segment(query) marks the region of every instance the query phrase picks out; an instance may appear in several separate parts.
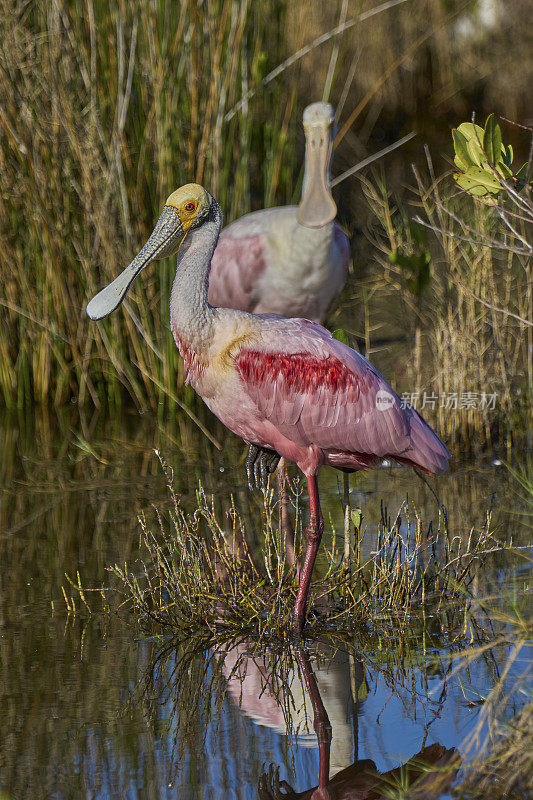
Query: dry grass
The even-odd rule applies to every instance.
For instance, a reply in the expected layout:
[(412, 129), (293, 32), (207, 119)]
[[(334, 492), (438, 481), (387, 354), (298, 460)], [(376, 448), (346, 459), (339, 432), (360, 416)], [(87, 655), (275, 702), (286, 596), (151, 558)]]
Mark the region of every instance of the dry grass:
[(275, 196), (286, 199), (292, 189), (295, 136), (294, 91), (287, 90), (282, 77), (262, 94), (262, 100), (223, 125), (225, 113), (280, 55), (283, 13), (276, 2), (252, 6), (222, 0), (206, 4), (161, 2), (113, 5), (103, 0), (90, 1), (85, 15), (67, 0), (30, 6), (18, 0), (2, 0), (0, 7), (0, 218), (2, 331), (0, 335), (0, 381), (5, 405), (19, 407), (33, 400), (61, 404), (73, 397), (80, 403), (119, 405), (125, 390), (140, 408), (153, 407), (175, 393), (180, 369), (178, 356), (166, 321), (172, 271), (165, 262), (156, 278), (139, 286), (123, 313), (96, 327), (83, 313), (87, 301), (97, 288), (121, 270), (146, 237), (166, 196), (177, 186), (193, 179), (208, 184), (230, 219), (250, 209), (253, 192), (262, 205)]
[(489, 797), (495, 800), (530, 800), (533, 796), (532, 778), (533, 774), (533, 703), (528, 703), (507, 724), (501, 724), (494, 744), (486, 757), (476, 762), (470, 769), (465, 779), (453, 795), (462, 800), (475, 800)]

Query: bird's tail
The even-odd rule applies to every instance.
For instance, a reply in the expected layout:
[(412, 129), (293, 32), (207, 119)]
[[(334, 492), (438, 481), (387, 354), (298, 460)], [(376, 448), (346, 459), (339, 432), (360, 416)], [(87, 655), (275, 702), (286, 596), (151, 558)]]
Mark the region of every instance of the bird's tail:
[(429, 425), (415, 409), (410, 406), (409, 411), (410, 439), (410, 446), (397, 460), (410, 465), (430, 474), (443, 474), (447, 469), (451, 454), (445, 445)]

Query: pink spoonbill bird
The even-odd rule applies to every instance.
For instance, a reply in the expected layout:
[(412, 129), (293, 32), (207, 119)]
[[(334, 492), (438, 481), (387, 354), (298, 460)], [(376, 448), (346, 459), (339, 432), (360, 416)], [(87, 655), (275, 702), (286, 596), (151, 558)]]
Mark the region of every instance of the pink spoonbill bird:
[[(213, 255), (209, 282), (208, 301), (212, 306), (236, 309), (253, 313), (274, 313), (286, 317), (304, 317), (319, 323), (323, 322), (328, 308), (343, 288), (347, 276), (349, 257), (349, 240), (336, 221), (337, 208), (330, 190), (330, 170), (336, 127), (334, 111), (330, 103), (316, 102), (306, 107), (303, 114), (305, 141), (305, 165), (301, 199), (298, 206), (283, 206), (249, 213), (223, 229)], [(278, 455), (251, 446), (246, 461), (249, 486), (265, 484), (269, 473), (274, 471), (279, 460)]]
[(222, 213), (215, 199), (201, 186), (189, 183), (171, 194), (148, 241), (121, 274), (88, 303), (87, 312), (91, 319), (100, 319), (118, 308), (134, 278), (151, 261), (178, 253), (176, 273), (171, 294), (170, 319), (173, 336), (186, 365), (188, 381), (223, 424), (254, 447), (272, 452), (296, 463), (307, 478), (311, 514), (306, 531), (307, 547), (294, 609), (295, 620), (301, 633), (305, 621), (308, 591), (324, 525), (319, 500), (317, 474), (324, 463), (348, 472), (377, 466), (386, 457), (432, 474), (445, 472), (451, 453), (414, 408), (406, 407), (374, 366), (357, 352), (333, 338), (329, 332), (318, 324), (303, 318), (288, 319), (272, 314), (251, 314), (240, 310), (212, 307), (207, 300), (210, 265), (222, 225)]
[(212, 306), (231, 308), (254, 313), (274, 313), (287, 317), (304, 317), (322, 324), (328, 308), (345, 284), (349, 258), (349, 240), (335, 220), (337, 208), (330, 191), (330, 169), (336, 126), (333, 108), (329, 103), (317, 102), (306, 107), (303, 114), (303, 124), (305, 136), (305, 167), (301, 200), (298, 206), (287, 206), (265, 209), (247, 214), (223, 229), (213, 255), (209, 285), (208, 300)]

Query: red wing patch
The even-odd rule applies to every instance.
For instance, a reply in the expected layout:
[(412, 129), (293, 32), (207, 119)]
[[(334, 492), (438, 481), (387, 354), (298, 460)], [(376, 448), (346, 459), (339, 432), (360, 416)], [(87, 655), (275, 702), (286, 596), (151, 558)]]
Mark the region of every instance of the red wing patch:
[(246, 349), (241, 350), (235, 361), (238, 372), (245, 381), (253, 384), (274, 382), (278, 377), (283, 377), (287, 389), (291, 392), (298, 393), (311, 392), (319, 388), (325, 389), (335, 394), (360, 388), (360, 380), (350, 369), (334, 356), (326, 358), (317, 358), (305, 352), (288, 354), (284, 353), (268, 353)]

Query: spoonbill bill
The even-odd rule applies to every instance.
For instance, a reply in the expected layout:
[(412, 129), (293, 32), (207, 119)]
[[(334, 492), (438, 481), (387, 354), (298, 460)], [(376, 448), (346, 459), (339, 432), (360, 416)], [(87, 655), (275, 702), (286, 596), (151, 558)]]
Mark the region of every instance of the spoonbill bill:
[(288, 319), (272, 314), (256, 314), (211, 306), (208, 301), (208, 284), (211, 261), (222, 226), (222, 213), (215, 199), (201, 185), (187, 184), (170, 195), (151, 236), (127, 268), (87, 304), (87, 315), (94, 320), (105, 317), (119, 306), (136, 276), (152, 261), (178, 253), (177, 268), (170, 299), (170, 322), (174, 338), (186, 365), (187, 380), (221, 422), (250, 445), (270, 451), (296, 463), (307, 478), (311, 516), (306, 530), (307, 547), (293, 613), (299, 632), (303, 631), (311, 575), (324, 528), (316, 477), (323, 463), (345, 471), (356, 471), (379, 465), (385, 457), (432, 474), (445, 472), (450, 456), (447, 448), (414, 408), (403, 404), (375, 367), (357, 352), (333, 338), (326, 329), (308, 319)]
[(317, 102), (306, 107), (303, 114), (303, 124), (305, 136), (305, 167), (300, 205), (271, 208), (249, 213), (223, 229), (213, 255), (209, 285), (208, 300), (212, 306), (231, 308), (254, 313), (274, 313), (287, 317), (304, 317), (322, 324), (328, 308), (340, 292), (346, 280), (349, 257), (349, 240), (335, 220), (337, 208), (330, 191), (330, 167), (336, 128), (334, 110), (329, 103)]

